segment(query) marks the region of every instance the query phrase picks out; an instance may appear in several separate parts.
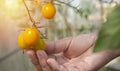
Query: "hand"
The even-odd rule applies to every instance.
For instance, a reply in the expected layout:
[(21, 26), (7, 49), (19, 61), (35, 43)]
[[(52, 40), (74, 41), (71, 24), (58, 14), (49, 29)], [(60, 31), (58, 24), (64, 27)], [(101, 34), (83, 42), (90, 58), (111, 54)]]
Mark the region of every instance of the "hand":
[(97, 53), (93, 53), (92, 50), (94, 46), (96, 39), (96, 35), (94, 34), (82, 34), (82, 35), (75, 37), (67, 38), (65, 39), (52, 42), (46, 42), (47, 48), (45, 51), (39, 50), (36, 52), (35, 52), (32, 50), (28, 50), (26, 51), (32, 61), (32, 62), (34, 65), (38, 70), (39, 71), (96, 71), (100, 68), (102, 67), (110, 61), (120, 55), (120, 50), (110, 51), (106, 51)]

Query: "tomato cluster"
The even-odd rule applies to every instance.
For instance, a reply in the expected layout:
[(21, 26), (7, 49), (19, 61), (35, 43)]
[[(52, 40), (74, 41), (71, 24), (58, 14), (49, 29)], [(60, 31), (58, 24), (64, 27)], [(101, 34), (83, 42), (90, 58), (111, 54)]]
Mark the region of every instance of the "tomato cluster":
[[(45, 50), (46, 46), (44, 40), (40, 38), (40, 33), (35, 25), (35, 21), (34, 23), (33, 20), (30, 19), (31, 21), (33, 23), (34, 27), (30, 27), (26, 28), (26, 30), (21, 33), (20, 34), (18, 38), (18, 44), (21, 49), (32, 49), (36, 51), (37, 50)], [(52, 19), (55, 15), (56, 13), (56, 9), (53, 3), (51, 2), (47, 2), (42, 5), (42, 1), (41, 3), (40, 0), (34, 0), (34, 4), (38, 5), (42, 7), (41, 12), (44, 18), (48, 19)], [(24, 3), (26, 8), (27, 9), (28, 9), (26, 3), (25, 5), (25, 1)], [(28, 12), (30, 14), (29, 12), (29, 10), (27, 10)], [(32, 17), (29, 15), (30, 18)]]
[(28, 27), (25, 31), (20, 34), (18, 38), (18, 43), (19, 47), (23, 49), (27, 49), (40, 50), (45, 50), (46, 46), (44, 41), (42, 41), (44, 40), (40, 38), (40, 34), (38, 30), (36, 29), (38, 28), (32, 27)]

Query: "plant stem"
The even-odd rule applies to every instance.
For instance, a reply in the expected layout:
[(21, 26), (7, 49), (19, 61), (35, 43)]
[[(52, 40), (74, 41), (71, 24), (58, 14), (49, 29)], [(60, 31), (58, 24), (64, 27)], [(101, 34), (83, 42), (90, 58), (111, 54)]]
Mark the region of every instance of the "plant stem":
[(81, 11), (75, 7), (71, 5), (68, 3), (63, 2), (59, 0), (55, 0), (55, 1), (66, 5), (72, 8), (77, 12), (80, 14), (82, 14), (82, 11)]
[(34, 27), (36, 27), (36, 25), (34, 24), (36, 24), (32, 17), (31, 18), (30, 12), (25, 2), (25, 0), (23, 0), (23, 2), (27, 11), (30, 21), (32, 22)]

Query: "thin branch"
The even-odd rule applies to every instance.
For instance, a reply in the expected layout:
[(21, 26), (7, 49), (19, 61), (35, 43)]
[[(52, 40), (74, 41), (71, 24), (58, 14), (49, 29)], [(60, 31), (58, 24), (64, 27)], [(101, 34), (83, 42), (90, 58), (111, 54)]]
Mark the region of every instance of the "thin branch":
[(103, 2), (102, 1), (104, 0), (99, 0), (101, 8), (101, 21), (103, 24), (104, 16), (104, 9)]
[[(69, 1), (68, 3), (63, 2), (59, 0), (55, 0), (55, 1), (63, 4), (72, 8), (77, 12), (80, 14), (83, 14), (81, 13), (83, 12), (78, 9), (76, 9), (78, 8), (71, 5), (70, 5)], [(72, 1), (73, 1), (74, 0), (72, 0)]]
[(23, 2), (27, 11), (30, 21), (32, 22), (34, 27), (36, 27), (36, 25), (34, 24), (36, 24), (32, 17), (31, 18), (30, 12), (25, 2), (25, 0), (23, 0)]
[(75, 0), (72, 0), (68, 1), (68, 3), (70, 3), (74, 1)]

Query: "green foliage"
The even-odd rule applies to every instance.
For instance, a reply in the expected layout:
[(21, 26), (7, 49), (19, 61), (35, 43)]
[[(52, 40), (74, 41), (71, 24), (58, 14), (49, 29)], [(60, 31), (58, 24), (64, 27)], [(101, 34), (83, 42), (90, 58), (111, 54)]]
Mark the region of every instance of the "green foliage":
[(118, 70), (108, 67), (104, 67), (99, 70), (97, 71), (118, 71)]
[(120, 7), (118, 4), (118, 7), (117, 5), (109, 15), (108, 13), (107, 20), (105, 23), (103, 23), (101, 30), (100, 30), (98, 38), (94, 49), (95, 53), (97, 51), (108, 50), (119, 49), (120, 47)]

